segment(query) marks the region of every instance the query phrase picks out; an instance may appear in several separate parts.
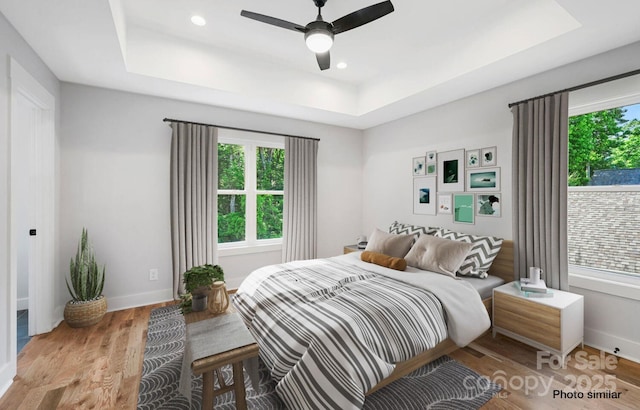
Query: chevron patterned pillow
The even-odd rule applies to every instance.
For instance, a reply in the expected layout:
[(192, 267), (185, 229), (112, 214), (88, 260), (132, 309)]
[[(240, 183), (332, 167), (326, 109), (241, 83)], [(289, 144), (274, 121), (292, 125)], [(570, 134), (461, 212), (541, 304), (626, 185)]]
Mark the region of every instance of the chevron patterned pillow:
[(434, 236), (452, 240), (465, 242), (473, 245), (466, 258), (456, 273), (461, 276), (484, 278), (488, 276), (488, 271), (493, 261), (500, 250), (503, 239), (489, 236), (480, 236), (456, 232), (443, 228), (437, 229)]
[(397, 234), (416, 235), (418, 238), (421, 234), (434, 235), (438, 228), (430, 227), (428, 228), (426, 227), (406, 224), (395, 221), (389, 226), (389, 233)]

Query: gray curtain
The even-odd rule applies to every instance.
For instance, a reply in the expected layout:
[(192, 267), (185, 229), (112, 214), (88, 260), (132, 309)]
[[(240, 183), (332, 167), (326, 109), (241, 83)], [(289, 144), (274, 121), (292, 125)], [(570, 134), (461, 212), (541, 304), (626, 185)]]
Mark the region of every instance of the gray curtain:
[(513, 196), (514, 200), (513, 225), (515, 278), (527, 277), (531, 265), (544, 269), (543, 277), (548, 287), (564, 290), (568, 290), (567, 221), (568, 135), (568, 92), (563, 92), (551, 96), (543, 97), (518, 104), (512, 107), (513, 121)]
[(173, 268), (173, 278), (174, 298), (178, 299), (184, 292), (184, 286), (182, 282), (183, 273), (192, 267), (208, 263), (215, 264), (217, 260), (217, 132), (215, 127), (186, 123), (171, 123), (172, 130), (171, 159), (171, 233)]
[(287, 137), (285, 143), (285, 192), (283, 216), (283, 243), (282, 254), (283, 262), (295, 260), (312, 259), (317, 257), (317, 161), (318, 141), (310, 139)]

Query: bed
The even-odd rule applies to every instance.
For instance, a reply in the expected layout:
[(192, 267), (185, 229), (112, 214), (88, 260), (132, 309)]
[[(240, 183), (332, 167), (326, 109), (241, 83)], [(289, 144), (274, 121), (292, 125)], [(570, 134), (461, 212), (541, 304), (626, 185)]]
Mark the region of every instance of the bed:
[[(233, 298), (234, 305), (260, 345), (261, 356), (277, 383), (276, 390), (288, 408), (361, 408), (366, 396), (431, 361), (468, 343), (488, 330), (491, 298), (481, 298), (475, 287), (485, 287), (490, 281), (459, 280), (410, 268), (402, 273), (360, 261), (359, 252), (332, 258), (268, 266), (253, 272), (238, 289)], [(513, 244), (505, 240), (488, 273), (500, 283), (512, 280)], [(322, 341), (314, 332), (323, 333)]]

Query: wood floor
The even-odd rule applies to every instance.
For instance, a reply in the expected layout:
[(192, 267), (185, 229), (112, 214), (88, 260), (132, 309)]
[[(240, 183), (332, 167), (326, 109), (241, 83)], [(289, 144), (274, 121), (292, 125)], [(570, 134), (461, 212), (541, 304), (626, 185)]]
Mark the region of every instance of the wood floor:
[[(11, 388), (0, 400), (0, 409), (135, 409), (149, 314), (152, 309), (166, 304), (155, 305), (108, 313), (98, 325), (83, 329), (71, 329), (64, 322), (50, 333), (34, 337), (18, 356), (18, 374)], [(486, 334), (467, 347), (454, 352), (450, 356), (505, 388), (483, 407), (493, 409), (637, 409), (640, 402), (640, 364), (619, 358), (616, 364), (607, 369), (597, 350), (589, 348), (575, 350), (566, 368), (555, 369), (546, 364), (537, 369), (537, 350), (499, 334), (494, 340), (490, 334)], [(619, 394), (619, 398), (589, 398), (588, 394), (598, 388), (600, 382), (600, 391), (615, 383), (615, 395)], [(567, 398), (567, 392), (575, 392), (566, 386), (574, 386), (579, 385), (576, 391), (584, 393), (584, 398)], [(553, 391), (566, 389), (564, 398), (553, 397)]]

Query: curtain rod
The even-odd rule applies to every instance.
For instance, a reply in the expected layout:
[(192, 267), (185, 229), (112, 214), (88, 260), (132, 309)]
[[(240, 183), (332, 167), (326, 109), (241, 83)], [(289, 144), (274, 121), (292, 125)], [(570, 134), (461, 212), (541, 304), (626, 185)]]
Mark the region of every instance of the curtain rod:
[(553, 92), (544, 94), (536, 97), (529, 98), (519, 101), (508, 104), (509, 108), (519, 104), (541, 98), (547, 97), (558, 93), (575, 91), (609, 82), (628, 77), (638, 74), (640, 74), (640, 68), (632, 71), (620, 74), (602, 79), (579, 85)]
[(209, 126), (217, 127), (217, 128), (233, 130), (257, 133), (269, 135), (289, 137), (305, 139), (320, 141), (320, 138), (314, 138), (294, 135), (290, 135), (279, 133), (264, 131), (242, 128), (226, 126), (188, 121), (165, 118), (164, 117), (163, 122), (170, 122), (190, 124)]

